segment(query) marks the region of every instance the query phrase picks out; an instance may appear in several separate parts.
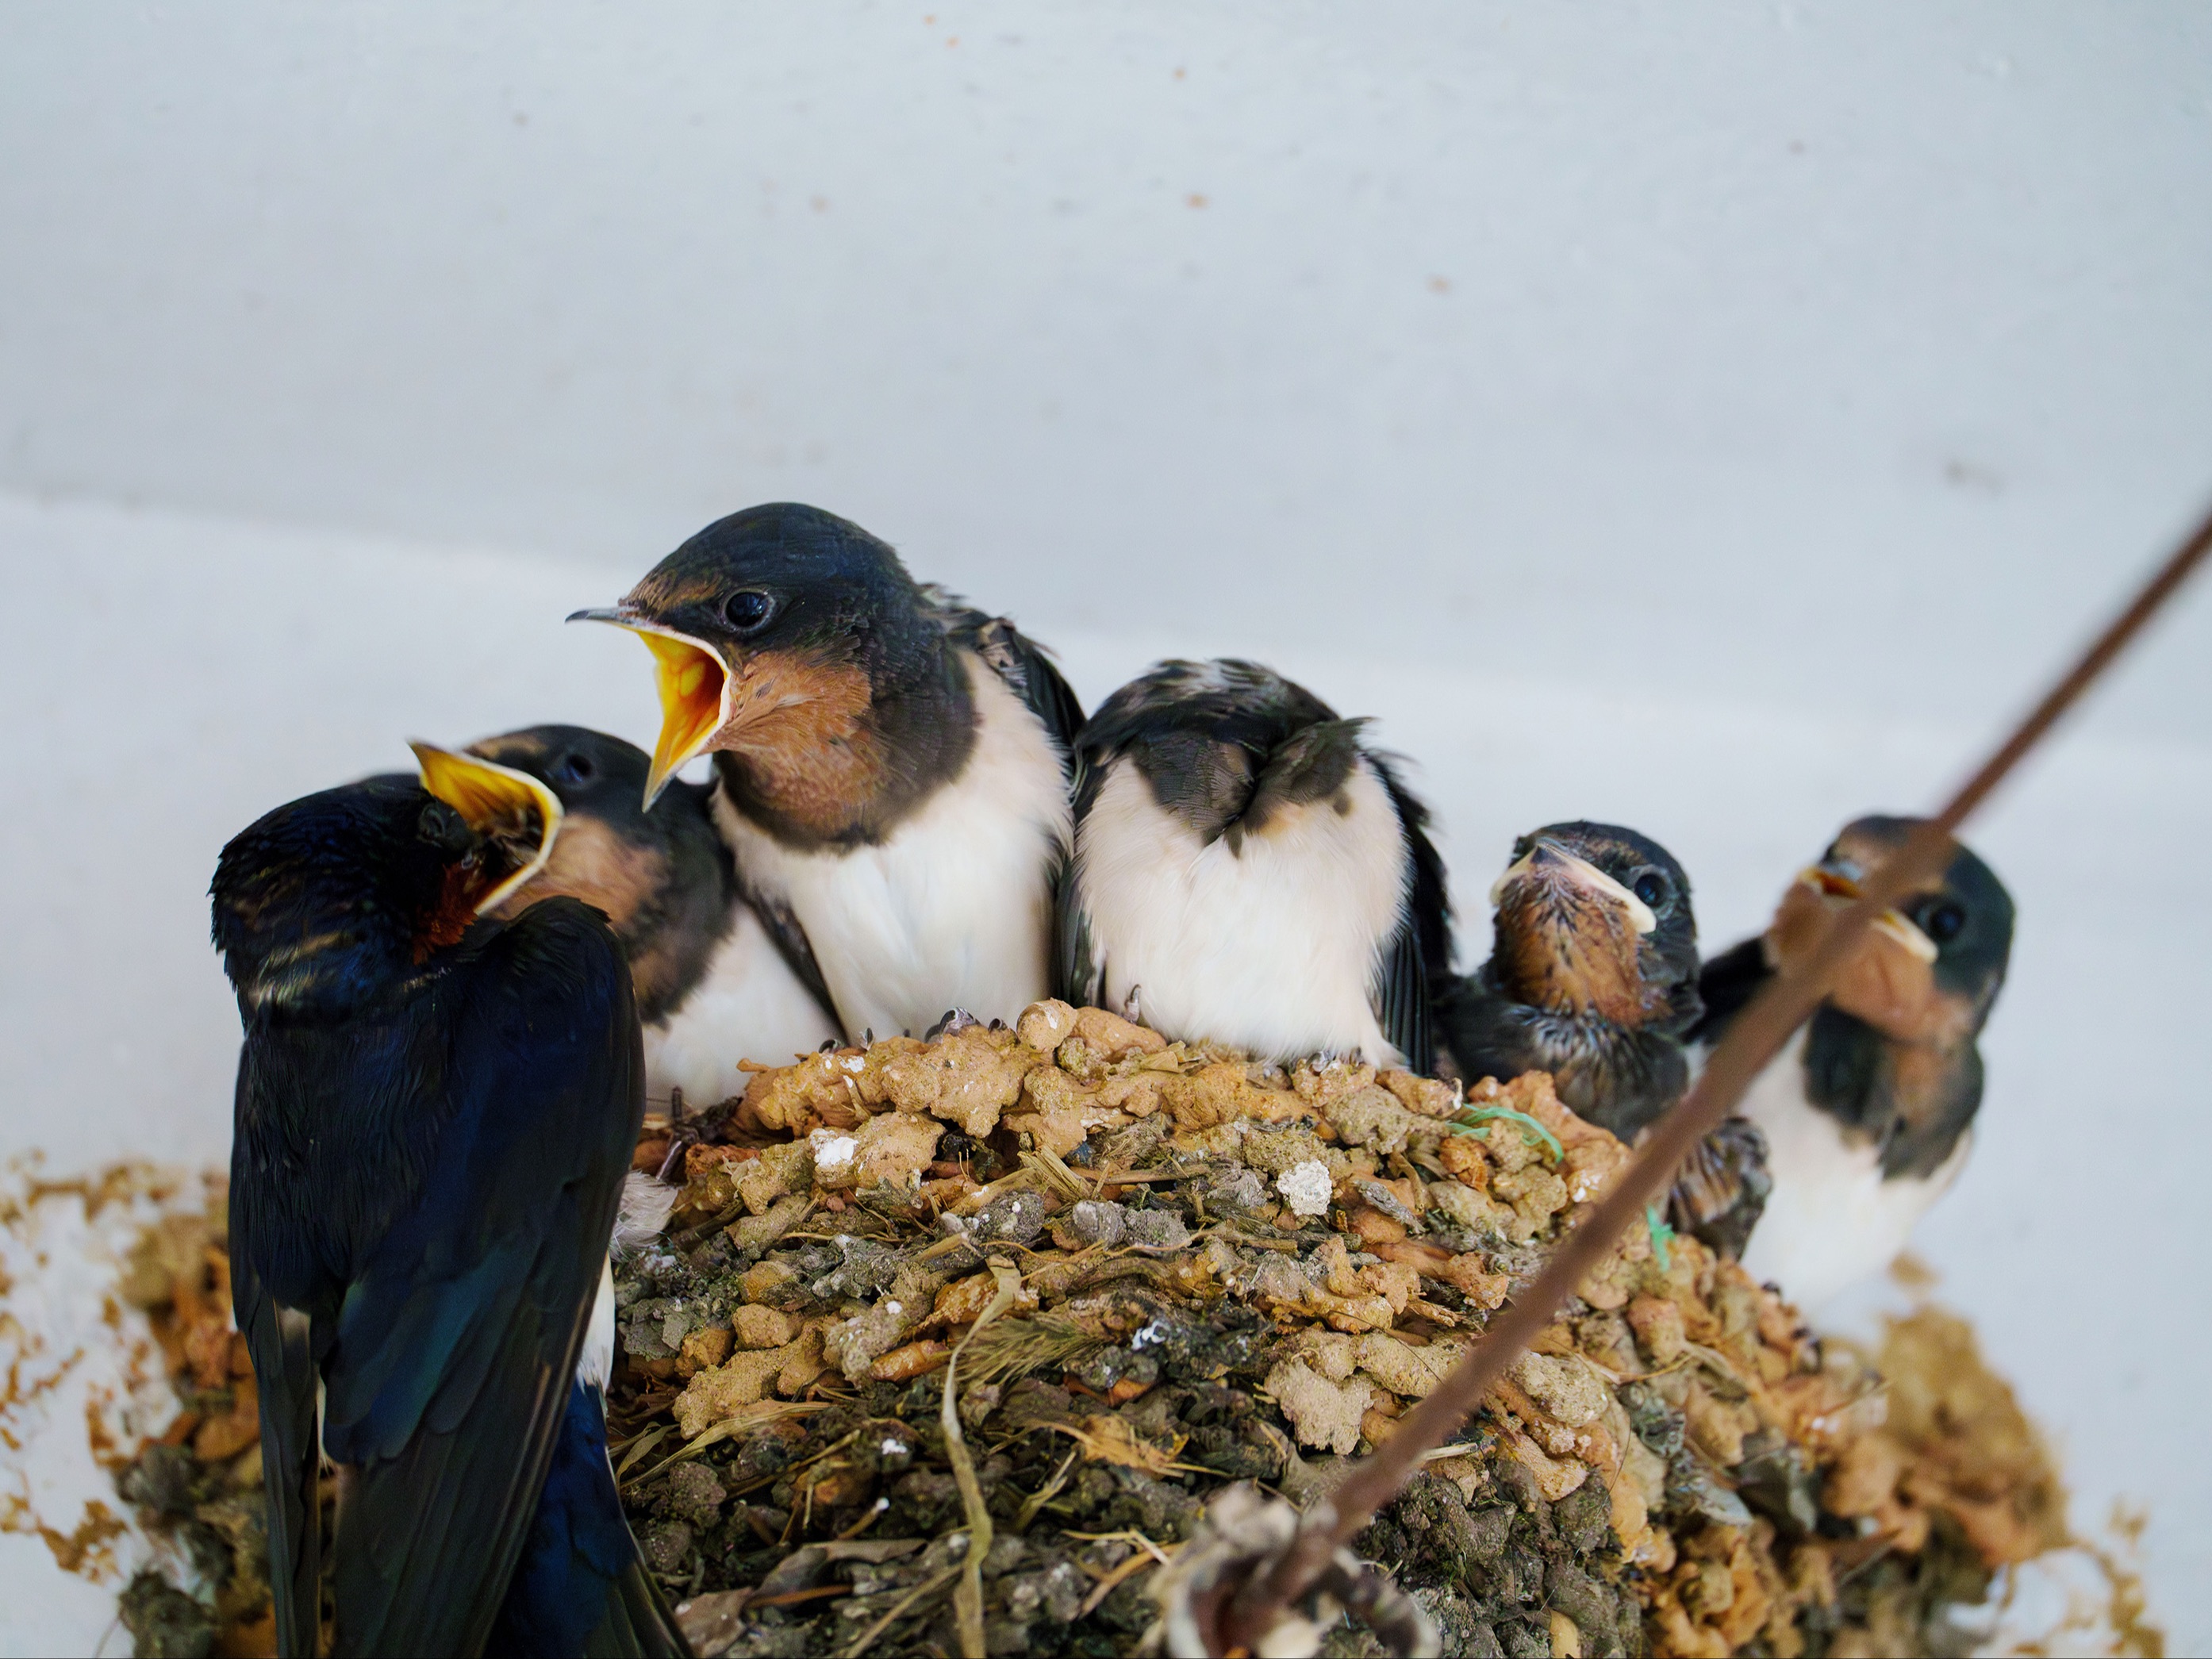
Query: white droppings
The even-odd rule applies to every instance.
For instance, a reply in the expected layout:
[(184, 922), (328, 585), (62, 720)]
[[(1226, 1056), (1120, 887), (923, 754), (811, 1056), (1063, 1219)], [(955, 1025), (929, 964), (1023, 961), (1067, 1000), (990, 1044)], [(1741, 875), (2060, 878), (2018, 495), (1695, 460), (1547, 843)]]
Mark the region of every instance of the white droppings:
[(851, 1136), (839, 1135), (827, 1130), (817, 1129), (809, 1138), (813, 1148), (817, 1169), (831, 1169), (851, 1164), (857, 1153), (857, 1140)]
[(848, 1055), (842, 1060), (841, 1063), (844, 1070), (851, 1073), (861, 1073), (866, 1068), (866, 1060), (860, 1055)]
[(889, 1456), (907, 1455), (910, 1448), (895, 1437), (886, 1437), (881, 1442), (880, 1455)]
[(1326, 1213), (1333, 1195), (1334, 1185), (1328, 1166), (1316, 1159), (1299, 1163), (1277, 1177), (1275, 1185), (1294, 1212), (1302, 1217), (1318, 1217)]
[(1165, 1342), (1168, 1334), (1167, 1328), (1160, 1320), (1154, 1319), (1144, 1326), (1131, 1337), (1128, 1346), (1133, 1350), (1141, 1350), (1146, 1346)]
[(903, 1313), (902, 1304), (899, 1301), (890, 1300), (884, 1304), (885, 1308), (893, 1315), (899, 1315)]

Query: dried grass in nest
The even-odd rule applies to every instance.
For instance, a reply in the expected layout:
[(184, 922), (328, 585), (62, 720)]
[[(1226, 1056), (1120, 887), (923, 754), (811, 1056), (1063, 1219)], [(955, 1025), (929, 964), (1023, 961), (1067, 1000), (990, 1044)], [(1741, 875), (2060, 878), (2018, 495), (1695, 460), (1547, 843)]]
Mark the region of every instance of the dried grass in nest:
[[(951, 1653), (985, 1646), (1092, 1658), (1134, 1650), (1153, 1613), (1146, 1587), (1210, 1495), (1241, 1477), (1310, 1498), (1419, 1396), (1626, 1157), (1618, 1141), (1560, 1108), (1540, 1075), (1470, 1092), (1361, 1066), (1260, 1068), (1219, 1050), (1173, 1049), (1108, 1014), (1040, 1005), (1015, 1031), (970, 1029), (756, 1072), (731, 1133), (686, 1149), (674, 1234), (618, 1266), (624, 1342), (611, 1403), (623, 1491), (649, 1563), (708, 1652)], [(1696, 1243), (1626, 1239), (1508, 1382), (1361, 1540), (1444, 1626), (1447, 1651), (1831, 1655), (1949, 1651), (1963, 1639), (1948, 1611), (1981, 1600), (1998, 1571), (2064, 1545), (2063, 1496), (2046, 1447), (1955, 1317), (1928, 1309), (1895, 1324), (1877, 1354), (1812, 1340), (1786, 1304)], [(799, 1146), (817, 1127), (857, 1136), (892, 1111), (960, 1135), (955, 1158), (863, 1189), (817, 1182)], [(219, 1259), (198, 1239), (173, 1243), (200, 1277), (165, 1304), (182, 1376), (228, 1349), (208, 1324)], [(1101, 1244), (1067, 1231), (1077, 1204), (1118, 1192), (1128, 1227), (1185, 1227), (1188, 1245)], [(1329, 1165), (1336, 1200), (1322, 1221), (1291, 1212), (1273, 1176), (1303, 1159)], [(2118, 1652), (2157, 1652), (2159, 1639), (2117, 1577), (2106, 1633)], [(981, 1532), (971, 1499), (986, 1504), (993, 1543), (971, 1565), (947, 1540)], [(1364, 1652), (1363, 1632), (1340, 1630), (1329, 1651)], [(985, 1236), (1021, 1202), (1019, 1235)], [(1169, 1164), (1175, 1181), (1115, 1182)], [(957, 1401), (943, 1394), (956, 1347)]]
[(963, 1375), (977, 1384), (1003, 1384), (1040, 1371), (1074, 1370), (1106, 1344), (1102, 1337), (1068, 1320), (1047, 1314), (1032, 1316), (1003, 1318), (976, 1334), (967, 1350)]

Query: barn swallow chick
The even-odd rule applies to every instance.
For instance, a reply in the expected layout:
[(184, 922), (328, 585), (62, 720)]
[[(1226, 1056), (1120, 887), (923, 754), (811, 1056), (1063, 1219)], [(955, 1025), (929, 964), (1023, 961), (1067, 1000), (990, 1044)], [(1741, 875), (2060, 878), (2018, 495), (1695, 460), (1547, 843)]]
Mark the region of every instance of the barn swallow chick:
[(1070, 742), (1082, 714), (1072, 692), (1040, 650), (1011, 627), (912, 580), (890, 547), (857, 526), (811, 506), (775, 504), (746, 509), (707, 527), (649, 572), (617, 607), (571, 617), (611, 622), (638, 632), (654, 656), (664, 721), (643, 795), (649, 803), (695, 755), (714, 756), (714, 817), (750, 897), (808, 981), (824, 987), (847, 1036), (926, 1030), (951, 1008), (1006, 1019), (1050, 990), (1050, 933), (1069, 841)]
[(729, 852), (714, 830), (708, 787), (673, 781), (648, 808), (643, 804), (649, 757), (621, 738), (576, 726), (550, 724), (483, 739), (461, 754), (417, 750), (485, 793), (520, 793), (532, 782), (554, 795), (561, 811), (548, 855), (538, 868), (503, 900), (497, 914), (514, 914), (544, 897), (567, 893), (605, 914), (629, 961), (643, 1035), (648, 1097), (665, 1102), (672, 1087), (695, 1106), (714, 1104), (738, 1091), (740, 1058), (780, 1063), (839, 1036), (825, 990), (804, 984), (742, 893)]
[(1443, 999), (1443, 1038), (1464, 1077), (1509, 1079), (1531, 1070), (1551, 1073), (1559, 1099), (1578, 1115), (1629, 1141), (1684, 1092), (1690, 1077), (1682, 1041), (1700, 1012), (1696, 934), (1688, 878), (1668, 851), (1635, 830), (1576, 821), (1548, 826), (1517, 840), (1507, 869), (1492, 889), (1495, 942), (1488, 961)]
[(266, 815), (225, 847), (212, 884), (213, 929), (246, 1028), (236, 1091), (229, 1228), (234, 1310), (259, 1388), (268, 1545), (280, 1650), (313, 1655), (319, 1641), (321, 1559), (318, 1456), (338, 1467), (333, 1582), (337, 1646), (361, 1654), (685, 1651), (631, 1540), (605, 1455), (604, 1402), (615, 1313), (605, 1255), (642, 1109), (638, 1030), (627, 966), (604, 919), (574, 899), (553, 898), (505, 920), (487, 918), (548, 860), (561, 809), (543, 786), (493, 792), (425, 764), (445, 799), (404, 778), (380, 778), (307, 797)]
[[(1941, 877), (1909, 895), (1869, 933), (1813, 1017), (1753, 1084), (1740, 1109), (1768, 1139), (1772, 1189), (1743, 1255), (1745, 1267), (1810, 1310), (1887, 1267), (1904, 1248), (1921, 1214), (1954, 1182), (1967, 1156), (1984, 1076), (1977, 1040), (2005, 978), (2014, 919), (2013, 900), (1988, 866), (1961, 845)], [(1802, 957), (1819, 937), (1822, 917), (1852, 901), (1867, 873), (1898, 848), (1919, 819), (1870, 816), (1845, 827), (1823, 858), (1792, 884), (1766, 933), (1711, 961), (1702, 976), (1707, 1012), (1693, 1039), (1709, 1047), (1776, 971)]]
[(1061, 934), (1073, 1000), (1121, 1007), (1134, 997), (1146, 1022), (1170, 1037), (1223, 1042), (1278, 1061), (1319, 1053), (1359, 1055), (1375, 1063), (1431, 1070), (1431, 975), (1449, 967), (1449, 926), (1442, 866), (1424, 831), (1427, 815), (1384, 758), (1361, 743), (1362, 720), (1342, 719), (1310, 691), (1255, 664), (1166, 661), (1109, 697), (1079, 734), (1076, 853)]

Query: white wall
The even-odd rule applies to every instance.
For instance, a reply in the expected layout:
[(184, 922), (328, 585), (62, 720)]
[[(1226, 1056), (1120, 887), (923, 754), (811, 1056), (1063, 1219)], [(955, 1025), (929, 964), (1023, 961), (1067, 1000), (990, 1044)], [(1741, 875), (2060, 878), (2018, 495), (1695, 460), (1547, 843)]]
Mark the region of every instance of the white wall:
[[(0, 68), (0, 483), (577, 553), (632, 572), (710, 517), (759, 499), (807, 498), (860, 518), (937, 573), (1039, 622), (1106, 623), (1160, 607), (1244, 615), (1268, 630), (1548, 670), (1821, 702), (1847, 661), (1860, 703), (1991, 712), (2212, 487), (2212, 15), (2192, 6), (1627, 5), (1027, 3), (295, 8), (238, 0), (222, 7), (13, 7)], [(2193, 734), (2178, 652), (2128, 702), (2131, 726)]]
[[(204, 939), (204, 884), (222, 838), (275, 801), (447, 740), (547, 718), (650, 733), (644, 654), (611, 631), (559, 629), (714, 514), (763, 498), (812, 499), (899, 542), (915, 566), (1031, 623), (1094, 699), (1156, 653), (1239, 650), (1274, 659), (1419, 759), (1472, 907), (1516, 830), (1580, 812), (1638, 823), (1684, 856), (1713, 945), (1756, 927), (1784, 876), (1853, 812), (1930, 801), (1996, 721), (2212, 492), (2212, 14), (2185, 7), (1236, 5), (285, 8), (0, 8), (0, 759), (15, 803), (0, 819), (0, 1133), (69, 1167), (133, 1151), (221, 1159), (236, 1023)], [(2064, 1435), (2086, 1522), (2116, 1493), (2149, 1500), (2154, 1605), (2185, 1649), (2212, 1643), (2212, 1510), (2197, 1457), (2176, 1451), (2212, 1342), (2165, 1304), (2172, 1275), (2212, 1243), (2196, 1172), (2212, 1161), (2203, 939), (2211, 936), (2212, 585), (2195, 595), (1976, 834), (2022, 903), (2015, 975), (1989, 1039), (1993, 1085), (1975, 1164), (1923, 1242), (2036, 1412)], [(6, 1613), (0, 1650), (58, 1639)]]

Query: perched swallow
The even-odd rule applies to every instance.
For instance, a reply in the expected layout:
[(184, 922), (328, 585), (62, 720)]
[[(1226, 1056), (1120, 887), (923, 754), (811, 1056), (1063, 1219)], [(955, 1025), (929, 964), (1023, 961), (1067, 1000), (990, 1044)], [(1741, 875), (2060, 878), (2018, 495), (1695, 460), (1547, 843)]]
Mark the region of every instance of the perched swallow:
[(1696, 932), (1688, 878), (1668, 851), (1633, 830), (1576, 821), (1548, 826), (1516, 841), (1507, 869), (1492, 889), (1495, 937), (1490, 959), (1440, 1000), (1443, 1039), (1463, 1076), (1507, 1079), (1535, 1069), (1552, 1073), (1559, 1099), (1578, 1115), (1630, 1141), (1686, 1091), (1690, 1077), (1683, 1040), (1700, 1015)]
[(1146, 1022), (1172, 1037), (1221, 1042), (1279, 1061), (1317, 1053), (1362, 1055), (1372, 1062), (1431, 1069), (1431, 977), (1449, 966), (1449, 920), (1442, 866), (1425, 832), (1427, 815), (1385, 758), (1361, 744), (1362, 720), (1341, 719), (1310, 692), (1259, 665), (1165, 661), (1109, 697), (1077, 736), (1076, 857), (1063, 902), (1061, 976), (1075, 1000), (1121, 1007), (1135, 999)]
[[(1993, 872), (1970, 850), (1959, 846), (1942, 878), (1916, 890), (1876, 923), (1810, 1020), (1753, 1085), (1741, 1109), (1768, 1140), (1772, 1189), (1743, 1255), (1746, 1268), (1810, 1308), (1884, 1267), (1902, 1250), (1920, 1216), (1954, 1181), (1967, 1156), (1984, 1076), (1976, 1041), (2005, 978), (2015, 915), (2012, 900)], [(1707, 1012), (1692, 1040), (1709, 1046), (1772, 975), (1813, 945), (1822, 913), (1847, 904), (1869, 872), (1904, 842), (1917, 819), (1869, 816), (1845, 827), (1823, 858), (1792, 884), (1767, 932), (1710, 961), (1701, 981)]]
[(637, 630), (655, 656), (664, 720), (644, 793), (649, 803), (694, 755), (714, 755), (714, 817), (748, 894), (806, 983), (836, 1012), (846, 1036), (925, 1030), (951, 1008), (1007, 1019), (1051, 989), (1051, 929), (1070, 834), (1071, 740), (1083, 717), (1073, 693), (1041, 651), (1012, 628), (912, 580), (890, 547), (855, 526), (810, 506), (772, 503), (712, 524), (659, 563), (613, 609), (574, 613)]
[(613, 1304), (605, 1254), (642, 1109), (641, 1047), (628, 968), (603, 918), (572, 898), (550, 899), (506, 921), (481, 919), (543, 866), (559, 806), (540, 787), (529, 809), (458, 777), (442, 799), (408, 779), (380, 778), (307, 797), (269, 813), (224, 848), (212, 885), (213, 930), (246, 1029), (236, 1093), (229, 1222), (234, 1307), (259, 1385), (270, 1573), (282, 1651), (312, 1655), (319, 1638), (319, 1450), (339, 1470), (333, 1561), (338, 1649), (364, 1654), (528, 1652), (678, 1654), (685, 1650), (629, 1539), (605, 1455), (601, 1395), (611, 1356)]
[(740, 1058), (780, 1063), (840, 1035), (833, 1011), (799, 979), (741, 890), (732, 860), (713, 826), (708, 787), (673, 781), (647, 809), (642, 799), (650, 763), (645, 752), (617, 738), (573, 726), (537, 726), (479, 741), (441, 763), (453, 769), (481, 767), (495, 789), (501, 772), (521, 775), (553, 793), (562, 810), (544, 866), (503, 901), (498, 915), (513, 915), (544, 897), (567, 893), (605, 912), (629, 960), (643, 1036), (648, 1096), (665, 1101), (672, 1086), (695, 1106), (712, 1105), (738, 1091)]

